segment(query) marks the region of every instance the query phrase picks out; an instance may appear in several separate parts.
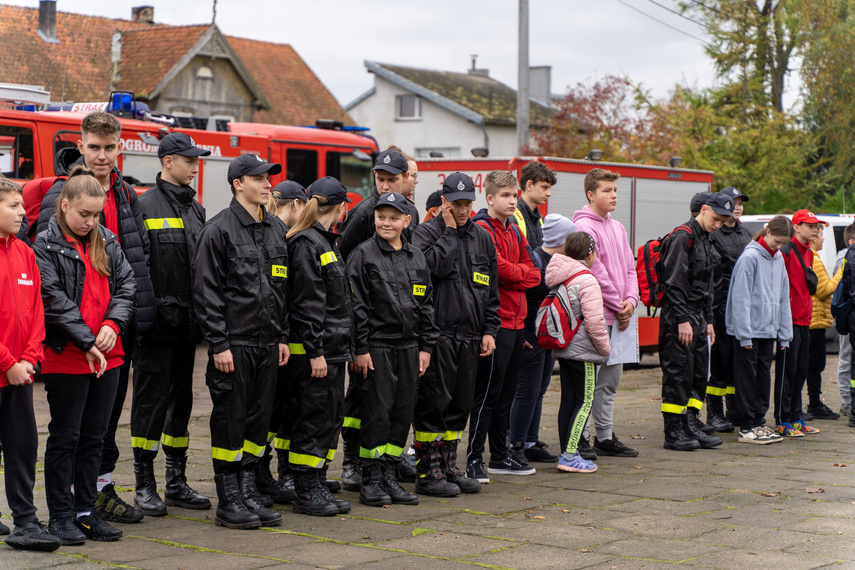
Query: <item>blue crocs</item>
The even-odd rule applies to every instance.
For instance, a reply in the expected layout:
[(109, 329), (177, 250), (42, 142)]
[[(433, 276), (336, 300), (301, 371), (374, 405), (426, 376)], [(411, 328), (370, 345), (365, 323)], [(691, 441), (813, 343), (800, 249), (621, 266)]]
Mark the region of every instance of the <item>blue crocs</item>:
[(598, 466), (591, 461), (582, 458), (578, 451), (573, 456), (569, 456), (566, 452), (561, 454), (557, 467), (560, 471), (579, 473), (592, 473), (598, 470)]

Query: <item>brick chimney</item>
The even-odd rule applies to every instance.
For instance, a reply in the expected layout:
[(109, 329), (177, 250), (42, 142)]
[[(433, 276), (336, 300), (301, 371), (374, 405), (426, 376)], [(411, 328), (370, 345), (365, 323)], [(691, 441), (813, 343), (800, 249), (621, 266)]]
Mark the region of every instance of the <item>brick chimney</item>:
[(141, 23), (154, 24), (154, 6), (139, 6), (132, 8), (132, 21), (136, 23)]
[(39, 5), (39, 22), (38, 35), (47, 43), (59, 43), (57, 36), (56, 11), (56, 0), (40, 0)]

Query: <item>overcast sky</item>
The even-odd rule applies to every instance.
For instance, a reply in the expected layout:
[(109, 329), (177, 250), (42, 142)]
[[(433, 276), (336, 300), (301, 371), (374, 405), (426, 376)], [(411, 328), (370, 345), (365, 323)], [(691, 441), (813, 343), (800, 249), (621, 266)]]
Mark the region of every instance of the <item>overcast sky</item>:
[[(373, 85), (372, 76), (365, 71), (364, 60), (462, 72), (470, 66), (470, 54), (478, 54), (478, 67), (488, 69), (493, 77), (516, 88), (518, 0), (443, 0), (394, 2), (374, 0), (218, 0), (216, 22), (225, 34), (291, 44), (342, 104), (346, 104)], [(530, 0), (530, 64), (552, 66), (552, 92), (565, 93), (568, 86), (609, 74), (623, 75), (652, 89), (655, 95), (664, 96), (675, 83), (705, 86), (713, 84), (714, 72), (700, 41), (668, 27), (625, 5), (631, 6), (697, 38), (705, 38), (702, 28), (647, 0), (569, 0)], [(59, 0), (56, 7), (61, 11), (129, 19), (132, 6), (153, 5), (155, 22), (181, 25), (211, 22), (213, 0), (166, 0)], [(38, 0), (20, 0), (2, 3), (38, 7)], [(656, 0), (660, 4), (676, 9), (675, 0)]]

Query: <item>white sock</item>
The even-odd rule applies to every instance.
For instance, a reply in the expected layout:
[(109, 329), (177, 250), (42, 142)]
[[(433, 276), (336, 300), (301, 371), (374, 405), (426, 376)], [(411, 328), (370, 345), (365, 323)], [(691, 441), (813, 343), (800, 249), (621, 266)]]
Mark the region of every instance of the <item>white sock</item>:
[(105, 486), (112, 482), (112, 473), (107, 473), (105, 474), (99, 475), (98, 479), (96, 484), (97, 492), (101, 492)]
[(536, 442), (527, 442), (523, 445), (525, 449), (529, 449), (535, 446)]
[(84, 512), (79, 512), (76, 514), (77, 518), (84, 517), (82, 516), (87, 516), (91, 514), (91, 511), (86, 511)]

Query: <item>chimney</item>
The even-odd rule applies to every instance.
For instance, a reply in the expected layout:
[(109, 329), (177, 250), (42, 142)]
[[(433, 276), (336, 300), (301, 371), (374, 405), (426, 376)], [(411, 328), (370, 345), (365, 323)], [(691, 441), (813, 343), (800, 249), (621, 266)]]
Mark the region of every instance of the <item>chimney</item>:
[(529, 68), (529, 91), (530, 97), (547, 105), (551, 105), (551, 66), (535, 66)]
[(154, 24), (154, 17), (153, 19), (154, 10), (154, 6), (140, 6), (132, 8), (132, 16), (131, 20), (135, 23), (141, 23)]
[(57, 36), (56, 11), (56, 0), (40, 0), (39, 5), (39, 22), (38, 35), (47, 43), (59, 43)]
[(473, 54), (471, 57), (472, 65), (468, 72), (469, 75), (474, 75), (478, 76), (489, 77), (489, 69), (478, 69), (476, 66), (478, 54)]

